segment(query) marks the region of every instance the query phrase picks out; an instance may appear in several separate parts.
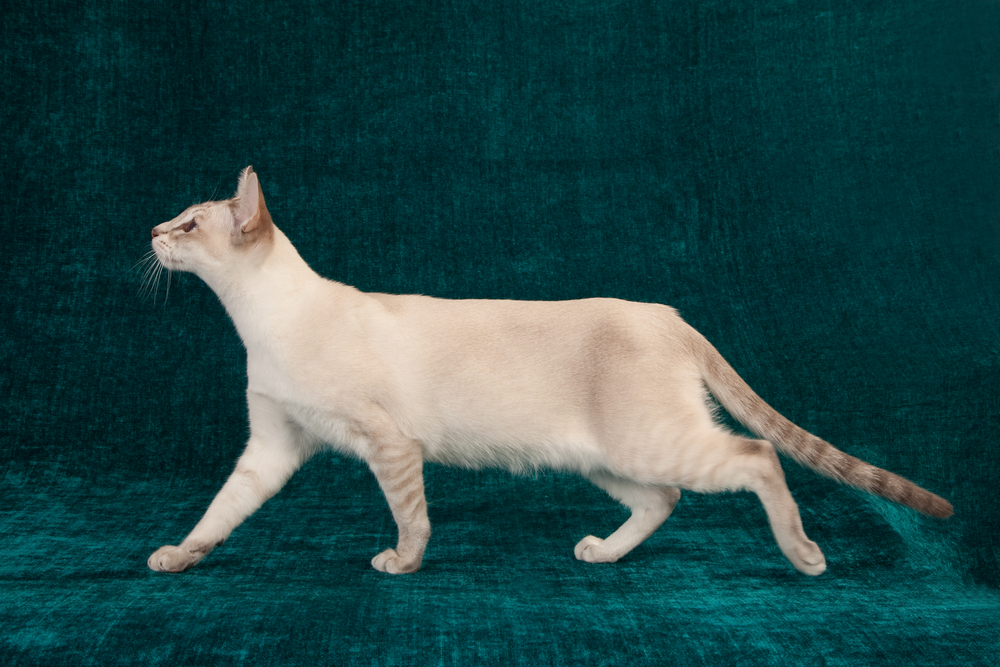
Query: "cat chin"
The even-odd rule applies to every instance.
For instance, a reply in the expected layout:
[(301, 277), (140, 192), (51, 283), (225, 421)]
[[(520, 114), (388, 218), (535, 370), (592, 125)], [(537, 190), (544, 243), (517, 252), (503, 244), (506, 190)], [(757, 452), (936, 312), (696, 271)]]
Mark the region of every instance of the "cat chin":
[(175, 260), (170, 256), (170, 250), (162, 245), (158, 244), (154, 241), (152, 248), (155, 254), (157, 261), (165, 268), (173, 268), (172, 264)]
[(183, 260), (173, 257), (168, 254), (162, 254), (160, 250), (156, 250), (156, 256), (158, 261), (164, 269), (183, 271), (190, 270), (185, 267)]

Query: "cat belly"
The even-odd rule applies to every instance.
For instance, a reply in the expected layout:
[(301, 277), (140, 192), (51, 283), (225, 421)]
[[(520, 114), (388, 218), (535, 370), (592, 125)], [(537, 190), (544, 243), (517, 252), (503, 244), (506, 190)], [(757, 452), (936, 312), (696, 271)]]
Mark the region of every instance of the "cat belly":
[(483, 468), (501, 468), (517, 473), (533, 472), (542, 469), (569, 471), (586, 474), (592, 471), (606, 469), (608, 462), (592, 437), (583, 429), (519, 429), (513, 426), (489, 429), (476, 425), (452, 425), (431, 437), (420, 438), (426, 461), (476, 469)]
[[(411, 436), (421, 447), (424, 461), (474, 469), (498, 468), (517, 473), (526, 473), (546, 469), (586, 473), (608, 469), (608, 462), (591, 438), (581, 430), (557, 437), (551, 433), (530, 435), (510, 429), (505, 433), (474, 428), (452, 428), (445, 431), (418, 434)], [(369, 442), (357, 436), (358, 428), (364, 424), (352, 416), (295, 402), (279, 401), (287, 415), (307, 433), (312, 441), (321, 442), (335, 450), (367, 458)]]
[[(528, 401), (524, 392), (519, 392), (517, 402), (498, 396), (489, 401), (474, 399), (470, 395), (441, 397), (432, 391), (387, 392), (384, 406), (378, 407), (366, 398), (372, 391), (323, 393), (310, 383), (289, 376), (284, 368), (268, 359), (259, 357), (248, 364), (248, 389), (278, 403), (291, 420), (299, 426), (313, 443), (323, 443), (336, 450), (368, 459), (369, 442), (363, 434), (370, 431), (368, 422), (372, 420), (393, 422), (399, 432), (419, 444), (425, 461), (470, 468), (503, 468), (517, 473), (548, 469), (584, 473), (608, 469), (610, 464), (585, 416), (576, 410), (562, 410), (552, 401)], [(547, 404), (541, 410), (535, 403)]]

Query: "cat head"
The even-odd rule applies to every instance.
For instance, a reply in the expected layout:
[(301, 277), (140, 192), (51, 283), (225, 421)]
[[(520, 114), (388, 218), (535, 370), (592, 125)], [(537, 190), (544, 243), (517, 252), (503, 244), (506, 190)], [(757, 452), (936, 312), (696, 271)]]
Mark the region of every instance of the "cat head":
[(158, 260), (166, 269), (193, 272), (207, 280), (217, 274), (229, 272), (236, 265), (257, 260), (264, 256), (272, 244), (275, 228), (266, 206), (257, 176), (249, 165), (241, 174), (237, 191), (231, 199), (217, 202), (207, 202), (190, 207), (175, 218), (152, 228), (152, 246)]

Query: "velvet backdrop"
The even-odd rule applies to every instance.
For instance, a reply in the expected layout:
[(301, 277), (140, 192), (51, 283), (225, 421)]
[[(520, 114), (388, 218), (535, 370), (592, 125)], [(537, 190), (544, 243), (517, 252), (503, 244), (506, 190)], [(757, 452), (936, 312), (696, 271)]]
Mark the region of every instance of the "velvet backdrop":
[[(0, 215), (4, 288), (0, 293), (0, 662), (11, 665), (94, 664), (718, 665), (995, 664), (1000, 616), (997, 563), (1000, 270), (1000, 5), (995, 2), (661, 1), (383, 2), (49, 2), (3, 1)], [(258, 172), (274, 219), (319, 273), (364, 289), (461, 297), (552, 299), (601, 296), (670, 303), (708, 337), (761, 395), (792, 420), (854, 454), (910, 478), (954, 502), (956, 517), (938, 522), (785, 464), (808, 534), (824, 548), (830, 569), (817, 579), (796, 573), (780, 554), (754, 496), (685, 494), (673, 517), (648, 542), (614, 566), (575, 562), (571, 548), (584, 534), (609, 534), (628, 514), (602, 493), (574, 476), (546, 473), (533, 478), (426, 466), (433, 537), (420, 573), (394, 578), (371, 570), (369, 559), (396, 539), (391, 516), (369, 472), (356, 460), (320, 455), (199, 567), (183, 575), (153, 574), (144, 564), (149, 552), (186, 535), (227, 475), (246, 438), (243, 347), (213, 294), (193, 276), (173, 275), (144, 300), (137, 262), (148, 249), (149, 229), (195, 201), (228, 196), (247, 163)]]

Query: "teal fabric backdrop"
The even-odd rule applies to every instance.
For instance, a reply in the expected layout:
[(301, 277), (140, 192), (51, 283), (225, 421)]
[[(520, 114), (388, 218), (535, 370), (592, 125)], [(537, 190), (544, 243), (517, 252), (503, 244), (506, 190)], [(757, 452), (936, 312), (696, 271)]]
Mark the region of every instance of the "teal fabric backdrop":
[[(880, 3), (745, 1), (337, 2), (49, 2), (5, 0), (0, 25), (0, 225), (4, 286), (0, 293), (0, 660), (7, 665), (209, 664), (522, 665), (991, 665), (1000, 650), (997, 434), (1000, 426), (1000, 3), (909, 0)], [(371, 474), (356, 460), (320, 455), (198, 568), (174, 577), (147, 570), (148, 553), (187, 534), (229, 472), (246, 436), (243, 349), (215, 296), (194, 276), (174, 275), (143, 300), (140, 269), (152, 227), (198, 201), (229, 196), (247, 163), (258, 171), (274, 219), (318, 273), (363, 289), (460, 297), (551, 299), (603, 296), (668, 303), (708, 337), (765, 399), (805, 429), (950, 499), (957, 515), (941, 523), (784, 463), (808, 533), (825, 550), (830, 569), (817, 579), (798, 574), (779, 553), (754, 496), (685, 494), (673, 517), (648, 542), (617, 564), (598, 567), (574, 561), (571, 548), (584, 534), (609, 534), (627, 512), (578, 477), (552, 473), (528, 477), (426, 466), (433, 535), (421, 572), (396, 578), (372, 571), (370, 557), (395, 541), (395, 527)]]

